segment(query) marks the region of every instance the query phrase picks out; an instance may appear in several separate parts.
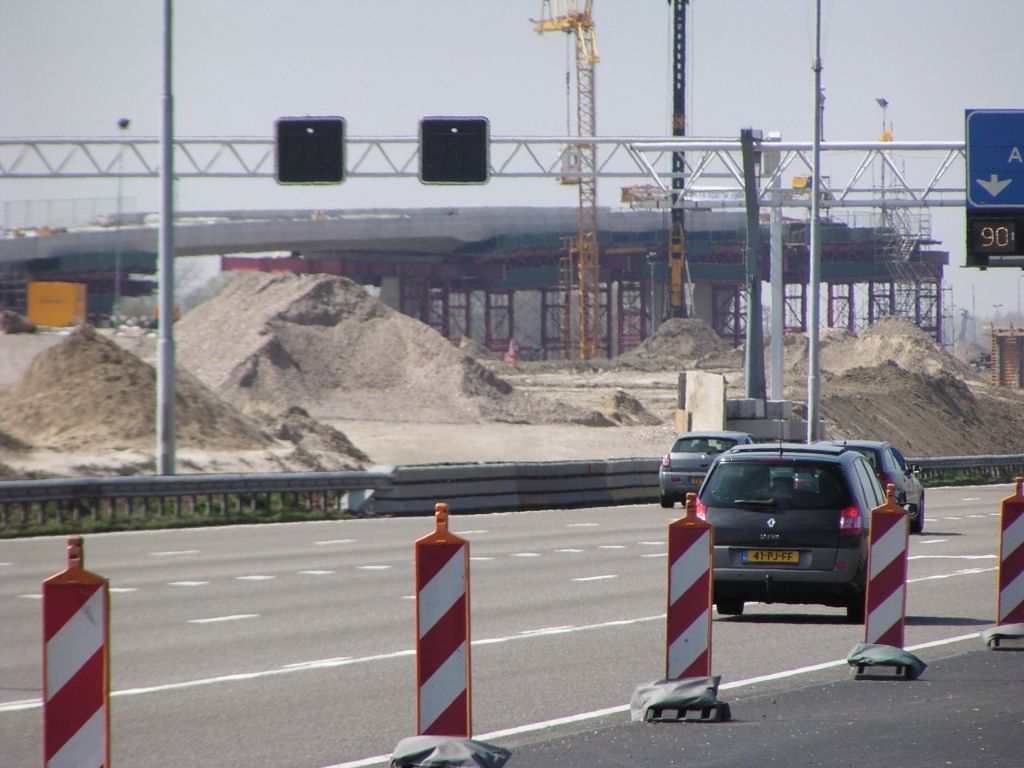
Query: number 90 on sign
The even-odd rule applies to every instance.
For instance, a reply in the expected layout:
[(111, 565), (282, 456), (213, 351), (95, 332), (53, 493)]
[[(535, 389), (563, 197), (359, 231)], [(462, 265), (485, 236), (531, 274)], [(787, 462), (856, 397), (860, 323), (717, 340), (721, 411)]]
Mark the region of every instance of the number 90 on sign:
[(1010, 219), (1008, 220), (975, 220), (970, 222), (970, 251), (975, 254), (1017, 254), (1016, 227), (1016, 220)]

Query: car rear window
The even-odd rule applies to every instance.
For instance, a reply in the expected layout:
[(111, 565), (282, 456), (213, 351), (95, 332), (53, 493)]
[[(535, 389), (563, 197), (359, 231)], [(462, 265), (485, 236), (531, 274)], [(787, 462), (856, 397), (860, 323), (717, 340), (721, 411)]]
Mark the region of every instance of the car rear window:
[(865, 447), (847, 446), (848, 449), (856, 451), (864, 456), (868, 461), (873, 471), (878, 473), (879, 469), (878, 455), (875, 450)]
[(710, 437), (706, 438), (689, 437), (678, 439), (670, 451), (673, 453), (716, 453), (723, 452), (728, 450), (737, 444), (736, 439)]
[(806, 509), (842, 509), (852, 504), (852, 497), (841, 467), (836, 464), (805, 461), (795, 462), (767, 462), (763, 461), (745, 462), (730, 461), (721, 463), (704, 484), (700, 497), (704, 505), (720, 507), (744, 507), (748, 501), (751, 508)]

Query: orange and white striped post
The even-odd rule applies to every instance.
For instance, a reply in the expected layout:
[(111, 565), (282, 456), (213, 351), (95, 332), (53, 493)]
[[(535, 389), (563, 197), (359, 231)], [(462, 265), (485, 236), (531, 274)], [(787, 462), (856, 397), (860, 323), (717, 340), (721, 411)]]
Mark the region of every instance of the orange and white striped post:
[(684, 517), (668, 524), (668, 586), (666, 664), (666, 679), (674, 679), (711, 676), (712, 561), (714, 540), (714, 526), (696, 515), (696, 493), (687, 493)]
[(887, 487), (887, 502), (871, 511), (869, 538), (868, 577), (866, 597), (865, 643), (886, 645), (902, 649), (904, 644), (907, 569), (909, 542), (909, 516), (908, 511), (895, 502), (895, 486), (890, 483)]
[(70, 536), (67, 545), (67, 569), (43, 582), (43, 733), (44, 767), (108, 768), (110, 764), (109, 729), (109, 582), (102, 577), (84, 570), (83, 542), (80, 536)]
[(1015, 479), (1015, 494), (1003, 500), (1001, 506), (1001, 513), (998, 591), (997, 600), (997, 626), (1024, 623), (1024, 478), (1019, 477)]
[(435, 509), (435, 531), (415, 542), (416, 613), (417, 733), (423, 735), (471, 738), (470, 629), (469, 606), (469, 542), (448, 531), (448, 506), (439, 502)]

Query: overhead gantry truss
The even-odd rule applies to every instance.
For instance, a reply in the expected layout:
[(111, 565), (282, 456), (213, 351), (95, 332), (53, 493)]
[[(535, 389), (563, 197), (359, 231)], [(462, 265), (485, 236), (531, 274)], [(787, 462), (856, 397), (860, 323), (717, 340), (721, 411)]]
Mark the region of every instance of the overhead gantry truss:
[[(822, 208), (963, 207), (965, 202), (964, 175), (965, 146), (963, 142), (872, 142), (822, 142)], [(741, 208), (745, 206), (740, 140), (706, 139), (681, 137), (665, 139), (598, 137), (588, 140), (601, 147), (601, 160), (592, 173), (597, 178), (630, 180), (636, 183), (623, 189), (623, 201), (640, 208), (670, 208), (675, 193), (678, 208)], [(159, 139), (122, 137), (105, 139), (58, 138), (36, 139), (0, 139), (0, 180), (35, 179), (157, 178), (159, 174)], [(274, 141), (256, 138), (177, 138), (174, 143), (176, 178), (274, 178)], [(491, 137), (491, 178), (562, 179), (565, 175), (563, 159), (579, 142), (578, 137)], [(346, 143), (348, 178), (418, 178), (419, 150), (417, 137), (349, 138)], [(764, 142), (760, 146), (760, 152), (778, 151), (780, 158), (776, 171), (760, 179), (761, 207), (810, 208), (811, 142)], [(682, 174), (671, 170), (672, 156), (685, 151), (685, 166)], [(885, 167), (885, 187), (875, 177), (875, 169)], [(672, 179), (683, 178), (684, 190), (673, 189)], [(772, 186), (776, 179), (781, 180), (781, 195)]]

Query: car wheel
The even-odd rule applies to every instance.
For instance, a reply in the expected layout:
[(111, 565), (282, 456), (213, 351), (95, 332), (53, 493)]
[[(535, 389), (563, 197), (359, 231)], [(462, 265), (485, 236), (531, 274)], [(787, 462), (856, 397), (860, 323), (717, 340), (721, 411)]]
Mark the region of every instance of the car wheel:
[(715, 606), (720, 615), (742, 615), (744, 610), (744, 600), (736, 598), (724, 598), (716, 601)]
[(674, 501), (670, 498), (663, 495), (660, 498), (660, 503), (661, 507), (666, 509), (674, 507)]
[(910, 505), (909, 512), (910, 510), (910, 533), (919, 534), (923, 532), (923, 511), (915, 505)]
[(846, 614), (847, 622), (853, 624), (863, 624), (865, 619), (866, 601), (866, 596), (863, 591), (850, 600), (846, 608)]

